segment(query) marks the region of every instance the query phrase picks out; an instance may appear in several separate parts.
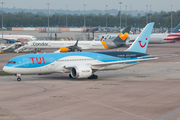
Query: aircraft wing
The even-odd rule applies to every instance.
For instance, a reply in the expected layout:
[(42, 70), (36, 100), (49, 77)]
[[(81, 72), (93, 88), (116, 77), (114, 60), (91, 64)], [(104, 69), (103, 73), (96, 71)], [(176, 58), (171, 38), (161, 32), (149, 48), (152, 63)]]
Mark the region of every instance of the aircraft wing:
[[(3, 38), (3, 40), (5, 40), (7, 43), (10, 42), (14, 43), (17, 39), (13, 38)], [(0, 38), (1, 39), (2, 41), (2, 38)]]
[(149, 58), (153, 58), (161, 56), (164, 56), (162, 55), (154, 55), (150, 56), (138, 57), (136, 58), (142, 59)]
[(99, 63), (95, 63), (91, 64), (92, 68), (94, 66), (95, 67), (100, 66), (98, 67), (102, 67), (115, 64), (123, 64), (133, 62), (138, 62), (150, 60), (159, 59), (157, 57), (155, 58), (149, 58), (143, 59), (129, 60), (117, 61), (113, 62), (109, 62)]
[[(16, 38), (3, 38), (4, 39), (3, 40), (7, 40), (7, 41), (12, 39), (17, 40)], [(0, 39), (2, 40), (2, 39), (1, 37)]]
[(155, 55), (142, 57), (138, 57), (139, 59), (152, 58), (157, 58), (157, 56), (160, 60), (162, 58), (175, 57), (179, 55), (173, 54), (162, 54), (160, 55)]
[[(94, 69), (99, 69), (100, 67), (104, 67), (109, 65), (118, 64), (123, 64), (133, 62), (138, 62), (150, 60), (158, 59), (158, 57), (154, 57), (156, 58), (147, 58), (143, 59), (129, 60), (118, 61), (112, 62), (105, 62), (97, 63), (93, 63), (85, 64), (91, 66), (93, 70)], [(65, 65), (64, 68), (68, 68), (66, 69), (74, 67), (76, 65)]]

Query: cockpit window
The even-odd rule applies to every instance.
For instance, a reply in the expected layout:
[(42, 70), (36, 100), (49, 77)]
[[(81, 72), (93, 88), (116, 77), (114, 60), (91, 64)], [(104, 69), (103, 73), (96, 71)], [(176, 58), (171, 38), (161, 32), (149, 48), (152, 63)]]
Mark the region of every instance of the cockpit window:
[(14, 64), (17, 62), (13, 61), (11, 62)]
[(9, 63), (15, 64), (17, 62), (13, 61), (10, 61), (7, 63), (11, 64)]

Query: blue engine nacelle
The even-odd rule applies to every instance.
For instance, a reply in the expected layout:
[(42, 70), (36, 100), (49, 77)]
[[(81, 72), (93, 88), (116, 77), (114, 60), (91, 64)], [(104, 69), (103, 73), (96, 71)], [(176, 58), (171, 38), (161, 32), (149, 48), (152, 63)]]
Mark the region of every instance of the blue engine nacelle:
[(10, 38), (9, 43), (14, 43), (15, 41), (15, 39), (11, 39)]

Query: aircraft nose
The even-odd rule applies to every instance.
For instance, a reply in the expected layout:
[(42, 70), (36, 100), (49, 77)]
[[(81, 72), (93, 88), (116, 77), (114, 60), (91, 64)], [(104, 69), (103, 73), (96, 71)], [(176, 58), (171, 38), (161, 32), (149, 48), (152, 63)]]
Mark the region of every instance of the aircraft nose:
[(8, 70), (9, 68), (5, 66), (4, 65), (3, 70), (4, 72), (8, 72)]

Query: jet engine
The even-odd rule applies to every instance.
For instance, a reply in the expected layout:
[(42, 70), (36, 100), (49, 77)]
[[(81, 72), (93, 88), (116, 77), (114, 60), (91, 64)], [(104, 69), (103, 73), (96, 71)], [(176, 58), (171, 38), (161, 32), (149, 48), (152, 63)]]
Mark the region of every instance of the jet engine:
[(71, 52), (72, 50), (66, 47), (61, 47), (60, 50), (60, 52)]
[(80, 51), (81, 53), (82, 49), (80, 47), (76, 47), (71, 46), (67, 47), (62, 47), (60, 48), (60, 52), (73, 52)]
[(9, 39), (9, 43), (14, 43), (15, 41), (15, 39)]
[(70, 71), (70, 73), (73, 78), (86, 78), (91, 76), (92, 74), (92, 70), (89, 66), (79, 65), (78, 66), (72, 67)]

